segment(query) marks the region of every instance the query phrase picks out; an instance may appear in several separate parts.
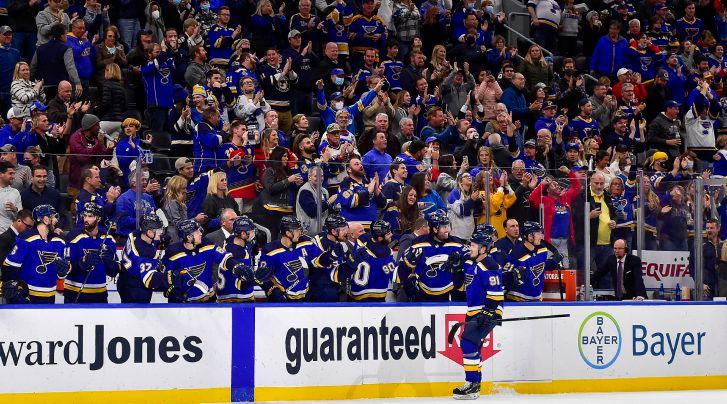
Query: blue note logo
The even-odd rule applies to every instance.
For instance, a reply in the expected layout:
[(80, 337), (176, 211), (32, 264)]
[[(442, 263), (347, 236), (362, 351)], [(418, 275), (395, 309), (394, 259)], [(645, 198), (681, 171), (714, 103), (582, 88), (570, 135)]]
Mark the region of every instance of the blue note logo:
[(622, 336), (619, 324), (614, 317), (605, 312), (594, 312), (584, 319), (580, 327), (578, 335), (578, 342), (580, 354), (585, 363), (594, 369), (605, 369), (611, 366), (616, 360), (620, 354), (622, 342)]

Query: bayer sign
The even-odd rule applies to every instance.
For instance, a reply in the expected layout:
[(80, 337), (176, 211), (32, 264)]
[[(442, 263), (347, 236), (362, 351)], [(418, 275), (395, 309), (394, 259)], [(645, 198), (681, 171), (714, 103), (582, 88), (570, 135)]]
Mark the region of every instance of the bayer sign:
[(581, 325), (578, 335), (578, 342), (580, 354), (586, 364), (595, 369), (605, 369), (611, 366), (616, 360), (620, 353), (622, 341), (621, 331), (618, 322), (609, 314), (605, 312), (595, 312), (586, 317)]

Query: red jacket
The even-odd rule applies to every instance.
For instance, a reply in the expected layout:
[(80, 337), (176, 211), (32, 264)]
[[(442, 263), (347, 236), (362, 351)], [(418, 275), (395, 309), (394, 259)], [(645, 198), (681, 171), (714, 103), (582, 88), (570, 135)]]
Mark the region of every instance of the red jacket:
[[(555, 199), (547, 194), (547, 190), (543, 193), (543, 185), (542, 183), (534, 189), (529, 198), (530, 204), (533, 208), (539, 207), (542, 197), (542, 203), (544, 207), (543, 220), (544, 237), (547, 242), (551, 242), (551, 235), (552, 221), (555, 214)], [(572, 212), (571, 204), (581, 191), (581, 183), (572, 171), (567, 174), (572, 186), (558, 198), (558, 202), (562, 205), (567, 207)], [(570, 228), (570, 239), (571, 243), (575, 244), (573, 218), (571, 213)]]
[(83, 168), (89, 165), (94, 164), (98, 165), (105, 158), (110, 158), (112, 154), (112, 149), (106, 148), (102, 142), (97, 137), (90, 141), (86, 138), (80, 128), (70, 136), (69, 143), (69, 186), (78, 189), (81, 187), (80, 180), (80, 175)]

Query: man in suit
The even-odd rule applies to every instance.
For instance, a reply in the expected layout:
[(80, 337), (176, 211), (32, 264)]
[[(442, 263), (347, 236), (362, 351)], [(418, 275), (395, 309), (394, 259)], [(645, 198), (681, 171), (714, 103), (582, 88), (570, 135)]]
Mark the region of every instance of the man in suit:
[(592, 284), (597, 286), (599, 279), (609, 273), (614, 287), (616, 300), (643, 300), (647, 298), (646, 292), (642, 276), (642, 264), (640, 258), (632, 254), (628, 253), (628, 245), (623, 239), (619, 239), (614, 242), (613, 249), (613, 254), (608, 257), (604, 266), (596, 271), (592, 279)]
[(237, 217), (236, 213), (233, 209), (227, 208), (222, 210), (220, 214), (220, 218), (221, 228), (207, 235), (206, 238), (217, 246), (222, 246), (224, 242), (232, 233), (232, 227), (234, 222)]
[(4, 233), (0, 234), (0, 262), (4, 262), (6, 257), (15, 245), (16, 238), (18, 234), (22, 233), (28, 229), (33, 228), (34, 223), (32, 217), (31, 211), (24, 209), (19, 211), (15, 219)]

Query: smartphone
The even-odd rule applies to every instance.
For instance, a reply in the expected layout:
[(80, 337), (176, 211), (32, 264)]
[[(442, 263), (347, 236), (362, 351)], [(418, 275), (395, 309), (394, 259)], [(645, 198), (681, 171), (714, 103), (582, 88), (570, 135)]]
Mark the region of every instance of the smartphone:
[(469, 156), (465, 155), (462, 160), (462, 164), (469, 165), (468, 157)]

